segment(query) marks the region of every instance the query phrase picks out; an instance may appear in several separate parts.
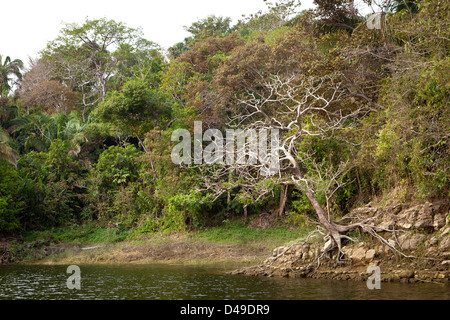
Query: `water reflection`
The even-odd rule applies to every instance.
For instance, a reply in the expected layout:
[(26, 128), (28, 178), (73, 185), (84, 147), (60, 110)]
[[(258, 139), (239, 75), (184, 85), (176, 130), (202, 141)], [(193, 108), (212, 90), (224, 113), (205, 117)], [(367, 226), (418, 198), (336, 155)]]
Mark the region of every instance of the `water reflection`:
[(66, 282), (70, 275), (66, 273), (67, 266), (0, 266), (0, 299), (31, 299), (126, 300), (176, 300), (180, 299), (193, 300), (321, 300), (331, 299), (335, 300), (380, 299), (449, 300), (450, 285), (382, 283), (380, 290), (369, 290), (364, 282), (305, 279), (294, 279), (238, 276), (226, 275), (226, 268), (210, 267), (186, 267), (142, 265), (119, 265), (97, 266), (86, 265), (81, 267), (81, 290), (68, 290)]

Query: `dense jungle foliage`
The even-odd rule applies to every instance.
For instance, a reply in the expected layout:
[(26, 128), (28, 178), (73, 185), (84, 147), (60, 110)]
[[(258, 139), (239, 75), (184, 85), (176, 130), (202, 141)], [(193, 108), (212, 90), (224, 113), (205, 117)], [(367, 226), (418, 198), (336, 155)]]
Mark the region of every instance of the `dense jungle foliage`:
[[(213, 16), (195, 22), (185, 29), (193, 35), (164, 52), (157, 44), (143, 38), (141, 31), (114, 20), (102, 19), (86, 19), (83, 25), (67, 23), (25, 71), (23, 61), (0, 55), (0, 232), (14, 234), (26, 231), (95, 222), (107, 226), (114, 225), (138, 233), (173, 232), (217, 225), (235, 216), (256, 217), (262, 215), (277, 216), (293, 227), (300, 227), (316, 216), (303, 190), (263, 180), (268, 191), (261, 196), (256, 183), (253, 190), (238, 183), (218, 195), (205, 186), (205, 178), (214, 176), (213, 168), (176, 166), (171, 159), (171, 151), (176, 143), (170, 140), (174, 130), (183, 128), (192, 131), (194, 121), (202, 121), (203, 129), (216, 128), (225, 132), (231, 116), (247, 113), (241, 97), (264, 97), (268, 91), (264, 85), (277, 76), (281, 78), (295, 74), (298, 79), (334, 79), (342, 90), (334, 108), (352, 110), (362, 107), (367, 111), (350, 117), (329, 135), (307, 135), (294, 147), (315, 161), (303, 161), (304, 170), (314, 171), (326, 184), (331, 169), (337, 169), (344, 160), (351, 165), (340, 173), (338, 189), (317, 194), (318, 201), (334, 215), (341, 215), (376, 198), (395, 197), (401, 201), (448, 197), (449, 189), (450, 121), (448, 104), (450, 92), (450, 63), (449, 0), (386, 1), (379, 28), (368, 28), (366, 20), (347, 0), (316, 0), (316, 9), (298, 12), (298, 1), (284, 1), (274, 4), (268, 3), (267, 11), (245, 17), (233, 26), (230, 18)], [(304, 130), (317, 126), (312, 117), (304, 120)], [(267, 104), (267, 113), (275, 112), (278, 105)], [(305, 88), (300, 88), (290, 102), (299, 99)], [(231, 181), (217, 181), (224, 186)]]

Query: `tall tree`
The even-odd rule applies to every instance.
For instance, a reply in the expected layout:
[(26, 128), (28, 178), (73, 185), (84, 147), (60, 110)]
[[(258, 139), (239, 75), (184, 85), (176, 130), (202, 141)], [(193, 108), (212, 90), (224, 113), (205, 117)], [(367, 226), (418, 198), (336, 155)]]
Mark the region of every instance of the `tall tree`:
[(136, 137), (139, 141), (144, 150), (143, 137), (145, 133), (154, 128), (163, 126), (169, 120), (171, 112), (170, 102), (162, 93), (155, 89), (150, 89), (145, 80), (135, 79), (125, 83), (121, 91), (114, 91), (108, 94), (104, 102), (100, 103), (95, 112), (96, 116), (103, 121), (114, 125), (125, 134)]
[(44, 59), (51, 59), (56, 66), (56, 77), (61, 81), (67, 83), (80, 93), (82, 105), (82, 117), (85, 122), (88, 109), (105, 99), (106, 95), (108, 82), (115, 72), (120, 61), (117, 58), (114, 53), (118, 48), (126, 44), (133, 45), (141, 38), (141, 30), (127, 27), (124, 23), (103, 19), (86, 20), (82, 26), (74, 23), (68, 24), (60, 31), (60, 36), (48, 44), (47, 48), (43, 52)]
[[(272, 75), (261, 80), (259, 91), (249, 91), (240, 96), (241, 112), (235, 114), (230, 125), (251, 132), (259, 133), (264, 130), (278, 130), (279, 138), (272, 136), (269, 146), (265, 151), (261, 149), (261, 141), (254, 142), (249, 138), (243, 148), (232, 154), (234, 160), (224, 165), (211, 168), (212, 174), (205, 175), (205, 184), (216, 198), (234, 188), (241, 188), (243, 205), (260, 199), (271, 191), (275, 185), (293, 186), (306, 196), (315, 212), (318, 222), (327, 232), (330, 240), (327, 250), (338, 250), (338, 261), (342, 256), (342, 241), (351, 239), (346, 233), (356, 228), (361, 228), (379, 239), (386, 245), (391, 246), (373, 230), (373, 226), (362, 221), (349, 224), (335, 222), (329, 206), (330, 201), (337, 191), (347, 183), (343, 178), (350, 168), (351, 162), (342, 154), (333, 161), (326, 159), (332, 155), (324, 157), (317, 156), (317, 150), (302, 147), (312, 138), (327, 140), (341, 130), (351, 130), (352, 124), (369, 112), (365, 106), (358, 106), (352, 109), (344, 103), (349, 94), (342, 85), (341, 74), (332, 74), (320, 77), (292, 74), (290, 75)], [(260, 145), (256, 153), (252, 148), (252, 143)], [(250, 157), (257, 157), (259, 161), (249, 161)], [(348, 140), (347, 147), (353, 142)], [(325, 204), (319, 200), (325, 198)], [(231, 182), (230, 175), (235, 177)]]
[(313, 0), (316, 5), (315, 11), (316, 15), (321, 19), (322, 23), (330, 27), (339, 28), (351, 31), (355, 28), (357, 24), (363, 21), (354, 3), (354, 0)]
[(174, 45), (169, 49), (169, 53), (172, 59), (176, 59), (191, 48), (194, 44), (199, 43), (203, 43), (204, 40), (211, 37), (220, 38), (224, 37), (228, 35), (233, 31), (233, 27), (231, 25), (231, 18), (212, 15), (192, 23), (190, 26), (184, 26), (184, 29), (192, 35), (186, 38), (185, 38), (183, 42), (179, 42)]
[(210, 37), (222, 37), (226, 35), (231, 32), (231, 18), (227, 17), (218, 17), (213, 15), (201, 20), (192, 23), (190, 27), (184, 26), (185, 30), (191, 33), (194, 41), (198, 41)]
[(31, 111), (43, 111), (49, 113), (57, 112), (58, 113), (72, 111), (78, 103), (78, 94), (72, 90), (69, 86), (58, 81), (53, 78), (53, 70), (54, 66), (51, 61), (39, 59), (30, 59), (30, 69), (26, 73), (20, 83), (20, 87), (17, 91), (22, 108), (26, 109), (27, 114)]
[(22, 80), (22, 75), (21, 71), (24, 66), (23, 62), (19, 59), (12, 60), (9, 56), (6, 56), (4, 60), (2, 55), (0, 55), (0, 97), (7, 96), (12, 87), (12, 83), (15, 82), (11, 76), (15, 76), (18, 80)]
[(166, 63), (162, 50), (159, 45), (151, 41), (141, 38), (130, 44), (122, 44), (114, 53), (114, 58), (117, 62), (116, 70), (109, 84), (109, 90), (120, 90), (123, 85), (129, 80), (136, 78), (147, 81), (152, 88), (155, 88), (159, 86), (161, 79), (161, 72)]
[(301, 4), (299, 0), (280, 0), (274, 3), (268, 0), (264, 0), (268, 9), (265, 12), (261, 10), (256, 13), (247, 16), (243, 15), (243, 19), (239, 21), (235, 27), (237, 29), (243, 34), (250, 33), (254, 31), (270, 31), (281, 27), (287, 23), (291, 19), (295, 17), (299, 13), (298, 10)]

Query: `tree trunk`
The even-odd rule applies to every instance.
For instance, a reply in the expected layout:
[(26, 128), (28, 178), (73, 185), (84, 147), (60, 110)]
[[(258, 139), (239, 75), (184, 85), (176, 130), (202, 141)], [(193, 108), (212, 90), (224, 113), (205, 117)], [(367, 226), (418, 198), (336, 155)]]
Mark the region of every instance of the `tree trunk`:
[(347, 226), (342, 226), (335, 223), (329, 219), (325, 211), (322, 207), (314, 194), (309, 190), (306, 195), (310, 201), (318, 217), (320, 223), (328, 232), (332, 239), (332, 241), (338, 248), (339, 252), (341, 252), (342, 244), (341, 240), (342, 236), (341, 233), (347, 231)]
[[(311, 190), (306, 192), (306, 195), (313, 207), (318, 217), (320, 225), (325, 228), (329, 234), (333, 243), (337, 246), (339, 251), (338, 256), (339, 261), (342, 246), (341, 238), (347, 238), (344, 233), (354, 228), (354, 225), (347, 226), (338, 224), (332, 221), (320, 204), (315, 195)], [(305, 177), (304, 176), (301, 171), (297, 161), (295, 159), (290, 153), (286, 152), (286, 157), (293, 165), (295, 174), (298, 179), (301, 180)]]
[(287, 199), (289, 185), (285, 185), (280, 192), (280, 204), (278, 212), (278, 216), (281, 217), (284, 211), (285, 206)]

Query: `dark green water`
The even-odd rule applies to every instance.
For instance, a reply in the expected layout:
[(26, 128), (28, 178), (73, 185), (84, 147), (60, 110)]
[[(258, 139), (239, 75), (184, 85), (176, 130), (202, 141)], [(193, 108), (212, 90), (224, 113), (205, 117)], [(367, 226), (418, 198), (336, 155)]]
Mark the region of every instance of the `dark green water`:
[(208, 267), (137, 265), (81, 265), (81, 288), (70, 290), (67, 286), (67, 279), (71, 274), (66, 273), (68, 266), (0, 266), (0, 299), (55, 300), (93, 300), (97, 299), (106, 300), (259, 300), (333, 300), (384, 299), (393, 300), (397, 299), (432, 300), (448, 300), (450, 296), (450, 285), (382, 283), (380, 290), (369, 290), (364, 282), (256, 277), (239, 276), (226, 274), (227, 267)]

